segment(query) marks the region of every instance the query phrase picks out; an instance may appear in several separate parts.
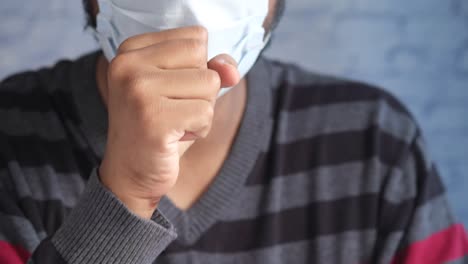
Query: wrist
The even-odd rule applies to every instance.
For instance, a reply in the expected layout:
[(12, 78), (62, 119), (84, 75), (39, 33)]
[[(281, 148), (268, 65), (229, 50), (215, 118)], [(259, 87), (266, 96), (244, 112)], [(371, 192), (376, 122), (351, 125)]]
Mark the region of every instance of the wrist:
[(160, 199), (156, 199), (152, 200), (148, 199), (138, 198), (121, 195), (120, 196), (116, 195), (116, 196), (131, 212), (144, 219), (151, 219), (152, 216), (156, 210), (159, 203)]
[(98, 178), (103, 186), (112, 192), (131, 212), (142, 218), (146, 219), (150, 219), (157, 208), (160, 198), (147, 198), (139, 197), (135, 195), (131, 195), (129, 189), (131, 188), (129, 184), (119, 182), (117, 179), (119, 177), (110, 177), (111, 175), (104, 161), (98, 169)]

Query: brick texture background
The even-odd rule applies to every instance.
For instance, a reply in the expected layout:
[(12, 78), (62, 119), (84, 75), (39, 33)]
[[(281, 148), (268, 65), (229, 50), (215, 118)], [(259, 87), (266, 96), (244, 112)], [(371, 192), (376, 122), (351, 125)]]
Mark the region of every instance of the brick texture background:
[[(366, 81), (384, 87), (405, 102), (417, 118), (425, 133), (432, 156), (437, 162), (449, 191), (449, 197), (458, 215), (468, 226), (468, 0), (289, 0), (285, 17), (275, 35), (273, 44), (267, 52), (268, 56), (297, 63), (312, 70)], [(75, 58), (84, 52), (97, 48), (93, 39), (84, 29), (84, 20), (80, 1), (46, 0), (37, 1), (1, 0), (0, 9), (0, 79), (19, 70), (32, 69), (55, 62), (58, 58)]]

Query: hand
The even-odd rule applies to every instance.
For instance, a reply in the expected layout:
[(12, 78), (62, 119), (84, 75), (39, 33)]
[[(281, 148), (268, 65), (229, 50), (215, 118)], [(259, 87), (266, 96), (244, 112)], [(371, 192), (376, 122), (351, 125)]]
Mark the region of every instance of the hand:
[(105, 154), (99, 170), (100, 178), (103, 184), (108, 188), (134, 213), (145, 218), (150, 218), (157, 207), (159, 200), (175, 185), (179, 172), (179, 159), (196, 139), (206, 137), (210, 130), (214, 113), (214, 105), (220, 88), (234, 86), (239, 82), (239, 74), (234, 60), (229, 55), (219, 55), (207, 63), (207, 31), (201, 27), (188, 27), (140, 35), (128, 39), (119, 47), (118, 54), (110, 63), (107, 74), (108, 91), (107, 100), (109, 119), (108, 139)]

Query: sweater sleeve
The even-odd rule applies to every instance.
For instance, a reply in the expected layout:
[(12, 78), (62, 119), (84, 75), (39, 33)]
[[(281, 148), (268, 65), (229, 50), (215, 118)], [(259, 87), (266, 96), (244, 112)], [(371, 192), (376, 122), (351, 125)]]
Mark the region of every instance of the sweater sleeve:
[[(38, 264), (53, 263), (153, 263), (160, 253), (175, 239), (176, 235), (173, 227), (158, 210), (153, 215), (151, 220), (142, 219), (128, 210), (113, 194), (100, 183), (97, 173), (97, 169), (94, 169), (85, 190), (77, 204), (54, 235), (44, 239), (40, 239), (45, 235), (35, 233), (30, 220), (25, 217), (12, 217), (2, 213), (0, 217), (1, 226), (0, 231), (0, 263), (34, 263)], [(15, 210), (21, 214), (20, 206), (15, 206), (13, 197), (8, 197), (8, 192), (1, 191), (2, 200), (0, 206), (9, 208), (0, 208), (2, 212)], [(33, 252), (26, 251), (34, 244), (37, 246)]]
[(431, 264), (450, 263), (468, 263), (468, 239), (463, 225), (458, 223), (453, 215), (445, 195), (444, 187), (435, 167), (428, 157), (424, 142), (420, 134), (417, 134), (411, 145), (402, 154), (397, 165), (389, 174), (383, 187), (379, 216), (378, 237), (372, 263), (412, 264), (419, 263)]

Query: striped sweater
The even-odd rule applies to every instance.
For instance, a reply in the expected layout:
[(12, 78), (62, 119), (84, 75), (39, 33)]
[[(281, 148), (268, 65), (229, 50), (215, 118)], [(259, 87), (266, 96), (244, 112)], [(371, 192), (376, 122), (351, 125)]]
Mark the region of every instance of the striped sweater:
[(248, 76), (248, 102), (241, 125), (228, 157), (214, 181), (198, 201), (187, 211), (180, 210), (167, 198), (163, 199), (151, 220), (144, 220), (131, 213), (100, 181), (96, 172), (106, 144), (107, 114), (98, 92), (95, 78), (96, 62), (100, 52), (94, 52), (75, 61), (63, 61), (51, 68), (15, 75), (3, 81), (0, 87), (0, 263), (156, 263), (161, 264), (206, 263), (424, 263), (468, 263), (468, 240), (463, 227), (455, 221), (446, 200), (441, 180), (428, 156), (420, 130), (407, 110), (393, 97), (380, 89), (361, 83), (309, 73), (297, 67), (260, 58)]

